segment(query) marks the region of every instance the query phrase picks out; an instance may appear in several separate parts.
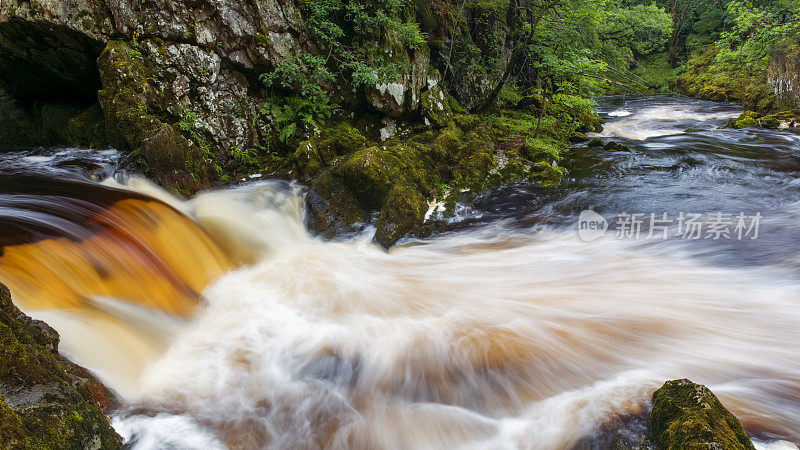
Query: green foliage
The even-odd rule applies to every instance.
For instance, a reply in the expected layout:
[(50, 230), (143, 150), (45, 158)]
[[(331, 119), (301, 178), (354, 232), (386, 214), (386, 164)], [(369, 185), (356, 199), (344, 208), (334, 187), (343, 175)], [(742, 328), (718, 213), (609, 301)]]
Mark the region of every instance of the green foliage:
[(623, 59), (630, 59), (652, 54), (664, 50), (672, 27), (672, 20), (669, 15), (664, 9), (653, 4), (638, 4), (631, 7), (616, 7), (609, 12), (605, 21), (600, 25), (599, 30), (604, 42), (608, 44), (608, 48), (613, 48), (618, 53), (617, 57)]
[[(311, 131), (330, 116), (331, 105), (327, 94), (322, 85), (332, 82), (334, 77), (327, 67), (323, 58), (319, 56), (304, 53), (283, 60), (279, 63), (273, 72), (263, 74), (259, 77), (267, 88), (272, 88), (273, 94), (270, 99), (261, 110), (262, 114), (271, 114), (279, 131), (279, 140), (284, 143), (288, 143), (298, 131)], [(290, 92), (290, 95), (278, 95), (279, 91)]]
[(645, 81), (650, 88), (657, 92), (664, 93), (671, 92), (675, 87), (676, 82), (682, 68), (674, 68), (670, 65), (667, 53), (658, 53), (643, 57), (638, 60), (638, 65), (631, 72)]
[(253, 155), (255, 149), (242, 149), (235, 146), (230, 149), (230, 156), (237, 162), (242, 165), (248, 166), (254, 164), (255, 160), (254, 153)]
[(195, 124), (197, 117), (197, 113), (190, 111), (186, 111), (182, 117), (179, 123), (179, 128), (183, 131), (189, 132), (195, 130), (196, 126)]
[(391, 46), (397, 44), (412, 49), (417, 49), (426, 42), (427, 36), (420, 31), (418, 22), (405, 19), (404, 11), (409, 5), (408, 0), (306, 0), (306, 21), (312, 37), (329, 59), (336, 62), (337, 68), (342, 75), (349, 75), (353, 90), (365, 84), (371, 84), (396, 78), (406, 68), (392, 57)]
[(727, 9), (728, 13), (733, 19), (733, 23), (730, 29), (723, 32), (720, 39), (716, 44), (719, 51), (715, 58), (713, 69), (721, 70), (733, 68), (742, 68), (749, 71), (763, 70), (769, 62), (769, 52), (773, 49), (775, 44), (790, 36), (800, 32), (800, 3), (795, 1), (784, 1), (762, 2), (762, 6), (754, 6), (752, 0), (732, 0)]
[[(395, 79), (409, 70), (408, 61), (397, 60), (395, 45), (415, 50), (426, 42), (426, 35), (420, 31), (418, 23), (406, 19), (407, 0), (305, 0), (303, 12), (311, 36), (322, 52), (319, 56), (306, 53), (294, 55), (279, 62), (272, 72), (261, 74), (260, 79), (270, 92), (269, 100), (261, 110), (262, 114), (272, 116), (279, 131), (278, 140), (287, 144), (302, 133), (312, 132), (328, 119), (334, 106), (330, 100), (332, 91), (337, 90), (337, 81), (345, 81), (344, 85), (349, 85), (352, 92), (357, 92), (359, 87)], [(255, 35), (259, 45), (268, 46), (272, 42), (265, 36)]]

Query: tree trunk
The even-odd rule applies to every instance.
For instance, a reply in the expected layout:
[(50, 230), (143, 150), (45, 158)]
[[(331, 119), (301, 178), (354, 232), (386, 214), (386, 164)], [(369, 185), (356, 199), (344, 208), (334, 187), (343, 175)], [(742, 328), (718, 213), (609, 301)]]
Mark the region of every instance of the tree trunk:
[(502, 76), (495, 87), (488, 96), (473, 112), (479, 113), (487, 110), (492, 107), (496, 101), (499, 94), (510, 75), (514, 67), (520, 58), (524, 56), (525, 51), (532, 41), (539, 23), (546, 13), (549, 10), (558, 4), (558, 0), (545, 5), (539, 12), (531, 26), (531, 29), (526, 39), (522, 45), (515, 46), (510, 57)]
[(692, 0), (687, 0), (679, 16), (677, 13), (678, 5), (678, 0), (671, 0), (670, 5), (670, 14), (673, 19), (673, 30), (670, 36), (668, 43), (669, 62), (672, 68), (677, 67), (678, 53), (678, 42), (681, 30), (685, 20), (685, 17)]

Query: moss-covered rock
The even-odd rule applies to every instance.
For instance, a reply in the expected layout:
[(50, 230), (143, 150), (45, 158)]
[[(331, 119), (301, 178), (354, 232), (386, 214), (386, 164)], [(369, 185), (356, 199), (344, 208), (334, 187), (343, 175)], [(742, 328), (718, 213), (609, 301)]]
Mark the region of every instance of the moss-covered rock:
[(0, 284), (0, 392), (0, 442), (3, 448), (26, 449), (112, 449), (121, 447), (121, 439), (110, 426), (107, 418), (100, 409), (92, 392), (99, 393), (95, 382), (87, 372), (61, 359), (58, 353), (58, 333), (42, 322), (33, 320), (19, 311), (13, 304), (8, 289)]
[(604, 150), (609, 151), (630, 151), (629, 147), (621, 143), (614, 141), (609, 141), (603, 146)]
[(428, 124), (437, 127), (445, 127), (450, 122), (452, 114), (446, 94), (440, 85), (436, 84), (434, 87), (430, 88), (421, 94), (420, 112)]
[(737, 118), (729, 120), (725, 126), (727, 128), (741, 129), (751, 127), (760, 127), (772, 129), (785, 128), (797, 126), (800, 121), (800, 108), (794, 110), (790, 110), (774, 112), (770, 114), (764, 114), (753, 111), (745, 111)]
[(394, 187), (389, 194), (376, 222), (376, 232), (374, 238), (375, 242), (387, 248), (403, 237), (412, 233), (419, 232), (428, 205), (424, 197), (419, 192), (408, 186), (399, 185)]
[(71, 119), (77, 116), (82, 112), (83, 108), (79, 105), (67, 103), (45, 103), (41, 105), (40, 121), (44, 142), (68, 144), (72, 141), (69, 129), (69, 123)]
[(193, 125), (191, 119), (173, 124), (165, 123), (161, 118), (168, 116), (169, 103), (177, 100), (168, 96), (163, 96), (159, 87), (155, 85), (151, 68), (141, 55), (128, 41), (110, 41), (98, 60), (103, 87), (98, 95), (105, 117), (105, 128), (112, 145), (119, 148), (130, 150), (134, 156), (142, 159), (141, 168), (156, 178), (161, 184), (181, 192), (193, 192), (209, 183), (209, 178), (216, 174), (210, 169), (205, 149), (200, 135), (194, 142), (183, 135), (181, 131), (191, 133)]
[(534, 163), (531, 168), (530, 179), (545, 187), (550, 187), (557, 186), (561, 181), (567, 170), (553, 163), (549, 163), (542, 161), (539, 162)]
[(342, 123), (323, 130), (314, 136), (300, 143), (292, 158), (293, 162), (299, 173), (306, 177), (313, 177), (331, 164), (339, 156), (350, 154), (364, 147), (369, 142), (362, 134), (348, 123)]
[(751, 449), (755, 448), (738, 420), (727, 410), (707, 387), (696, 384), (686, 379), (667, 381), (667, 382), (652, 395), (653, 406), (648, 423), (649, 431), (658, 448), (663, 450), (692, 449)]
[(583, 133), (578, 131), (576, 131), (571, 134), (569, 138), (569, 142), (573, 143), (577, 143), (589, 141), (591, 139)]
[(602, 139), (598, 137), (594, 137), (587, 143), (588, 147), (603, 147), (604, 143)]
[(70, 144), (77, 147), (86, 147), (98, 149), (109, 147), (105, 131), (105, 120), (102, 109), (98, 102), (91, 106), (79, 114), (71, 118), (68, 123), (68, 133)]

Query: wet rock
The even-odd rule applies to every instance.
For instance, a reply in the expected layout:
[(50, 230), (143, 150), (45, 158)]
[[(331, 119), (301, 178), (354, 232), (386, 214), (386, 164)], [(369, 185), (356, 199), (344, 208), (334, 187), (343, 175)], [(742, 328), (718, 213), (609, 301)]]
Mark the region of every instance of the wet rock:
[(68, 132), (70, 144), (76, 147), (83, 147), (99, 149), (108, 147), (108, 142), (105, 131), (105, 120), (102, 109), (99, 103), (96, 103), (69, 120), (68, 125)]
[(629, 147), (623, 144), (619, 143), (615, 141), (609, 141), (602, 147), (606, 151), (630, 151)]
[(603, 141), (600, 137), (596, 137), (591, 139), (588, 143), (588, 147), (603, 147), (604, 145)]
[(426, 200), (420, 193), (407, 186), (395, 186), (389, 194), (376, 223), (376, 233), (373, 240), (385, 248), (391, 246), (401, 238), (407, 235), (418, 231), (428, 207)]
[(737, 419), (727, 410), (707, 387), (696, 384), (687, 379), (680, 379), (667, 382), (652, 395), (653, 406), (648, 423), (649, 432), (658, 448), (664, 450), (693, 448), (722, 449), (751, 449), (755, 448)]
[(751, 127), (758, 127), (759, 123), (757, 119), (760, 115), (754, 111), (744, 111), (737, 119), (732, 119), (726, 124), (726, 128), (730, 128), (739, 129)]
[(50, 327), (23, 314), (13, 305), (8, 289), (0, 284), (0, 359), (4, 363), (0, 367), (0, 442), (4, 448), (29, 448), (112, 449), (121, 447), (121, 439), (109, 425), (107, 417), (102, 413), (97, 401), (111, 397), (87, 371), (61, 359), (58, 353), (58, 334)]
[(583, 133), (576, 131), (571, 134), (569, 138), (569, 142), (573, 143), (577, 143), (589, 141), (591, 139), (588, 137)]
[(73, 140), (69, 128), (69, 124), (72, 119), (82, 113), (83, 109), (80, 105), (60, 103), (44, 103), (41, 108), (41, 123), (44, 142), (61, 143), (71, 143)]
[[(98, 63), (104, 87), (98, 94), (105, 116), (105, 124), (107, 135), (113, 146), (133, 152), (141, 161), (142, 168), (160, 183), (178, 191), (193, 192), (208, 183), (209, 177), (205, 152), (200, 143), (194, 142), (183, 135), (178, 124), (167, 122), (171, 116), (176, 123), (179, 119), (171, 115), (170, 111), (179, 108), (178, 100), (164, 94), (163, 87), (153, 81), (153, 65), (141, 57), (138, 49), (123, 41), (111, 41), (98, 59)], [(186, 132), (195, 131), (196, 124), (185, 121)]]

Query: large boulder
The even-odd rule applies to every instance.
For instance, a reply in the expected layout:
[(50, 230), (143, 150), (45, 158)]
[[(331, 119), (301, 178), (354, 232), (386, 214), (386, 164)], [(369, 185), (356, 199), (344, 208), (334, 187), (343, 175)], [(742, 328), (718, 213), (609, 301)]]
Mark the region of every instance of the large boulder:
[(100, 409), (98, 401), (107, 401), (106, 392), (86, 371), (62, 359), (58, 353), (59, 336), (54, 330), (42, 322), (32, 319), (21, 312), (13, 305), (8, 289), (0, 283), (0, 382), (0, 449), (113, 449), (121, 447), (121, 439), (109, 424), (108, 419)]
[(648, 424), (649, 432), (659, 449), (667, 450), (678, 449), (755, 449), (738, 419), (723, 406), (715, 395), (705, 386), (696, 384), (687, 379), (680, 379), (667, 382), (652, 395), (653, 405)]

